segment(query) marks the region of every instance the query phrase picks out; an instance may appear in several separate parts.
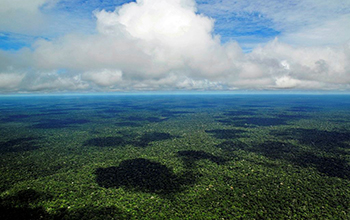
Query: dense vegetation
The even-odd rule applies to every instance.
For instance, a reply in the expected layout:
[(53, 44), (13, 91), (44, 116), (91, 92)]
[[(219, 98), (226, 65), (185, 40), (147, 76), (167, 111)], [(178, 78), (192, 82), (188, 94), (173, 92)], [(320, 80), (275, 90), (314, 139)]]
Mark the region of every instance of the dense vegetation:
[(255, 95), (160, 96), (99, 96), (1, 97), (0, 135), (0, 219), (299, 219), (350, 219), (350, 96)]

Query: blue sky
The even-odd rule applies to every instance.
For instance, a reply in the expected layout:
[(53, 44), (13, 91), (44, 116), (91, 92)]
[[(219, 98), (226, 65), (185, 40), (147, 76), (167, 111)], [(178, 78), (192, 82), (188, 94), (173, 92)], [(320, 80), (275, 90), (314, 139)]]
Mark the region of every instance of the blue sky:
[[(32, 34), (24, 34), (16, 32), (8, 32), (5, 30), (0, 31), (0, 48), (4, 50), (17, 50), (23, 47), (28, 47), (39, 38), (51, 39), (73, 31), (79, 31), (87, 33), (93, 33), (95, 26), (95, 18), (92, 13), (96, 10), (114, 11), (116, 7), (122, 6), (123, 4), (136, 1), (122, 0), (60, 0), (53, 6), (48, 7), (44, 5), (40, 7), (40, 11), (44, 14), (49, 15), (50, 18), (58, 16), (57, 20), (52, 22), (59, 31), (55, 30), (44, 31)], [(207, 9), (218, 3), (214, 1), (197, 1), (198, 7), (197, 13), (202, 13), (215, 19), (214, 35), (221, 35), (221, 41), (224, 43), (228, 41), (234, 40), (242, 44), (247, 51), (251, 50), (253, 45), (268, 42), (281, 34), (281, 30), (274, 29), (273, 22), (270, 18), (266, 17), (258, 11), (224, 12), (218, 8), (217, 10)], [(67, 17), (71, 21), (67, 24)]]
[[(324, 35), (330, 35), (334, 33), (330, 27), (321, 27), (329, 22), (336, 21), (336, 25), (343, 26), (341, 18), (346, 17), (342, 20), (348, 20), (350, 15), (350, 2), (342, 0), (331, 1), (333, 2), (319, 0), (315, 1), (289, 0), (284, 1), (272, 0), (267, 2), (254, 0), (240, 1), (214, 0), (197, 0), (197, 13), (205, 15), (215, 19), (215, 26), (212, 32), (216, 35), (220, 35), (222, 43), (229, 41), (237, 41), (248, 52), (258, 45), (267, 43), (276, 37), (284, 37), (295, 44), (296, 43), (289, 39), (289, 35), (298, 34), (299, 38), (305, 32), (316, 27), (322, 28), (329, 31)], [(17, 50), (23, 47), (29, 46), (39, 38), (52, 39), (71, 32), (78, 32), (91, 33), (95, 32), (95, 25), (96, 19), (93, 14), (94, 11), (99, 10), (113, 11), (124, 4), (136, 1), (124, 0), (41, 0), (45, 3), (39, 5), (38, 10), (50, 22), (42, 25), (47, 27), (37, 30), (10, 30), (13, 28), (0, 27), (0, 49), (7, 50)], [(340, 40), (330, 40), (328, 36), (321, 40), (317, 37), (316, 43), (323, 45), (339, 43), (348, 40), (349, 31), (342, 31), (341, 35), (336, 37)], [(314, 40), (310, 35), (305, 41), (307, 43)], [(6, 18), (6, 12), (2, 16)], [(339, 32), (340, 27), (336, 30)], [(0, 0), (5, 2), (8, 0)]]
[(134, 1), (119, 0), (0, 0), (0, 93), (43, 92), (96, 92), (185, 90), (208, 91), (217, 90), (226, 91), (249, 90), (257, 91), (284, 90), (303, 90), (348, 91), (350, 87), (350, 30), (347, 26), (350, 22), (350, 1), (338, 0), (271, 0), (267, 1), (251, 0), (141, 0)]

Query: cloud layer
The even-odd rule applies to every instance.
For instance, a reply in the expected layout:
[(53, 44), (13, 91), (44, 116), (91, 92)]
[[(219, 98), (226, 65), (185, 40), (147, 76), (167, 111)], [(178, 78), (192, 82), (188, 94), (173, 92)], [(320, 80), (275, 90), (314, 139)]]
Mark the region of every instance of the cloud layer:
[[(293, 47), (276, 39), (263, 46), (256, 47), (251, 53), (244, 53), (238, 43), (234, 41), (222, 43), (219, 35), (214, 34), (215, 21), (203, 14), (198, 13), (196, 3), (192, 0), (140, 0), (136, 2), (128, 3), (111, 11), (100, 10), (94, 12), (96, 19), (96, 34), (70, 34), (51, 40), (37, 40), (30, 49), (23, 49), (16, 52), (0, 51), (0, 92), (71, 91), (129, 91), (180, 90), (229, 90), (244, 89), (275, 90), (279, 89), (332, 90), (350, 90), (350, 42), (326, 47)], [(36, 0), (36, 9), (46, 1)], [(318, 28), (323, 28), (333, 23), (331, 21)], [(300, 33), (294, 31), (296, 42)], [(293, 35), (281, 36), (287, 38)]]

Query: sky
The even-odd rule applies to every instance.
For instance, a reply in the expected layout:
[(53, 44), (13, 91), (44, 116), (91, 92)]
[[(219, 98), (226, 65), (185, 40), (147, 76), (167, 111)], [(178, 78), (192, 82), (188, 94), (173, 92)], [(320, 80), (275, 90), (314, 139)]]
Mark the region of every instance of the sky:
[(258, 91), (350, 91), (350, 0), (344, 0), (234, 0), (100, 0), (0, 0), (0, 94), (47, 93), (93, 93), (163, 91)]

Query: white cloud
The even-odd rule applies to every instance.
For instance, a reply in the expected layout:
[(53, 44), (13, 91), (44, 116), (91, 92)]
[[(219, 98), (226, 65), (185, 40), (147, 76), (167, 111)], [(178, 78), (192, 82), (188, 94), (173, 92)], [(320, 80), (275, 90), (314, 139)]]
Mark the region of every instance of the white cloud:
[[(283, 75), (287, 73), (295, 79), (304, 80), (312, 80), (325, 83), (346, 84), (350, 83), (350, 58), (348, 53), (350, 44), (346, 44), (336, 47), (301, 47), (295, 48), (285, 44), (281, 43), (276, 39), (264, 47), (255, 49), (250, 56), (263, 61), (265, 64), (269, 62), (275, 61), (276, 63), (280, 63), (282, 68), (274, 67), (273, 73), (279, 75)], [(280, 73), (278, 73), (277, 69), (280, 69)], [(288, 64), (288, 68), (286, 68), (286, 64)]]
[[(227, 53), (226, 48), (220, 45), (220, 41), (216, 37), (212, 37), (213, 21), (205, 16), (196, 14), (194, 8), (189, 6), (194, 5), (193, 1), (164, 1), (156, 1), (141, 1), (127, 4), (113, 12), (100, 11), (95, 13), (97, 20), (97, 29), (100, 34), (88, 36), (68, 35), (57, 41), (51, 42), (43, 40), (37, 42), (33, 56), (38, 68), (67, 68), (86, 71), (92, 68), (96, 69), (107, 68), (117, 68), (125, 73), (125, 77), (138, 78), (163, 77), (173, 70), (184, 70), (191, 69), (191, 74), (210, 75), (217, 74), (230, 69), (229, 56), (235, 56), (240, 53), (234, 52)], [(229, 49), (240, 50), (238, 46), (229, 45)], [(176, 23), (180, 16), (183, 21)]]
[(82, 74), (82, 79), (88, 81), (90, 81), (100, 86), (109, 86), (116, 85), (117, 83), (122, 81), (122, 72), (119, 70), (112, 70), (104, 69), (100, 71), (87, 72)]
[(0, 89), (4, 90), (11, 89), (15, 89), (16, 91), (17, 86), (20, 84), (24, 77), (24, 74), (10, 73), (0, 73)]
[[(14, 54), (0, 52), (5, 61), (0, 61), (0, 72), (10, 85), (1, 91), (15, 90), (32, 91), (66, 91), (87, 90), (102, 91), (137, 90), (195, 90), (272, 89), (349, 89), (350, 79), (350, 43), (324, 47), (318, 46), (292, 46), (276, 39), (263, 46), (256, 47), (251, 53), (245, 54), (236, 42), (220, 43), (220, 36), (213, 35), (214, 21), (202, 14), (197, 14), (194, 0), (139, 0), (135, 2), (125, 4), (114, 11), (96, 11), (96, 34), (69, 34), (51, 41), (45, 40), (39, 40), (32, 46), (33, 50), (23, 49)], [(264, 4), (261, 10), (268, 10)], [(16, 73), (11, 79), (12, 73)], [(249, 3), (246, 10), (250, 7)]]
[(0, 0), (0, 31), (15, 32), (30, 33), (34, 31), (38, 28), (45, 22), (44, 17), (39, 8), (51, 0)]
[(294, 79), (289, 76), (283, 76), (278, 78), (277, 77), (275, 84), (276, 82), (276, 87), (279, 88), (294, 88), (299, 84), (301, 84), (301, 81), (299, 80)]
[(21, 85), (26, 91), (33, 92), (50, 92), (65, 91), (69, 91), (84, 90), (89, 88), (90, 86), (86, 83), (81, 80), (80, 76), (71, 76), (66, 74), (62, 74), (57, 71), (53, 71), (49, 72), (42, 72), (28, 73), (23, 80)]

